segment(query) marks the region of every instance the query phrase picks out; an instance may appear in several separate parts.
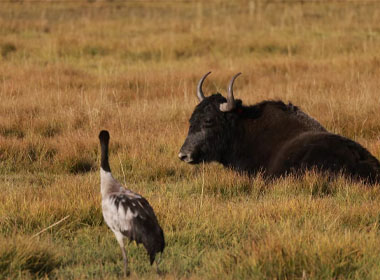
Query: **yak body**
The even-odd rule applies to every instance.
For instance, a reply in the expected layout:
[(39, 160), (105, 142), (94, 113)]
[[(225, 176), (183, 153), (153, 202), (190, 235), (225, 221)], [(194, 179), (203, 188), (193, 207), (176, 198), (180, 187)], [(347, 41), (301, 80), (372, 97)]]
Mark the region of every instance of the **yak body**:
[(380, 179), (380, 162), (359, 144), (342, 136), (328, 132), (320, 123), (303, 112), (298, 107), (278, 101), (266, 101), (250, 106), (244, 106), (240, 100), (233, 101), (233, 109), (223, 112), (221, 104), (228, 102), (221, 94), (215, 94), (208, 97), (204, 97), (195, 109), (190, 119), (190, 126), (188, 135), (179, 153), (180, 159), (188, 163), (195, 164), (201, 162), (217, 161), (230, 168), (252, 174), (262, 172), (265, 176), (276, 177), (291, 173), (299, 173), (303, 171), (313, 169), (334, 174), (342, 172), (352, 178), (362, 180), (369, 183), (377, 183)]

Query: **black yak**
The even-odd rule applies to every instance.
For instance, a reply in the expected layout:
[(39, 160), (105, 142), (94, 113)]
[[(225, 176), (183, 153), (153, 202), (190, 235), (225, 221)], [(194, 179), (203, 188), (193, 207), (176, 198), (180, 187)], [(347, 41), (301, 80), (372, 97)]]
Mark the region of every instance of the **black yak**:
[(286, 104), (281, 101), (264, 101), (254, 105), (248, 106), (243, 105), (241, 100), (235, 100), (233, 93), (233, 84), (239, 73), (232, 78), (229, 86), (227, 99), (218, 93), (205, 97), (202, 89), (202, 85), (209, 72), (199, 82), (197, 92), (199, 103), (196, 107), (190, 119), (190, 126), (187, 137), (178, 155), (181, 160), (191, 164), (215, 161), (233, 169), (251, 174), (255, 174), (259, 171), (268, 177), (277, 177), (292, 173), (298, 174), (306, 170), (314, 169), (331, 174), (342, 173), (354, 179), (359, 179), (369, 183), (377, 183), (380, 179), (380, 162), (359, 144), (342, 136), (328, 132), (320, 123), (290, 103)]

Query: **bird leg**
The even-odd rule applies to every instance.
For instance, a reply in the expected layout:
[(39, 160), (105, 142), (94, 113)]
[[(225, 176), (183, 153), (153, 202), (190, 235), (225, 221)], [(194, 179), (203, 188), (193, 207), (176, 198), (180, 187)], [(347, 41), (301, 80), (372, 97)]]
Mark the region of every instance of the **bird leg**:
[(161, 275), (162, 273), (163, 272), (159, 269), (159, 265), (161, 262), (162, 252), (157, 258), (155, 262), (156, 270), (157, 274)]
[(115, 235), (118, 242), (120, 246), (122, 252), (123, 258), (123, 263), (124, 267), (123, 271), (124, 273), (124, 277), (128, 277), (130, 273), (129, 274), (128, 267), (128, 262), (125, 248), (123, 239), (123, 235), (119, 233), (115, 232)]
[(124, 277), (128, 277), (129, 275), (128, 266), (128, 262), (125, 248), (126, 247), (122, 246), (121, 247), (123, 258), (124, 268), (123, 272), (124, 270)]

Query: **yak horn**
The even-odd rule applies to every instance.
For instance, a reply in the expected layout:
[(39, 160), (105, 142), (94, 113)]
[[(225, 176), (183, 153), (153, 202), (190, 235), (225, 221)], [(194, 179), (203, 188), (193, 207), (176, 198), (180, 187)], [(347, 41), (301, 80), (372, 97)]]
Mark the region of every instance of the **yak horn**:
[(206, 78), (211, 72), (209, 72), (205, 74), (200, 80), (197, 87), (197, 96), (200, 102), (202, 102), (205, 97), (203, 91), (202, 92), (202, 87), (203, 83)]
[(223, 112), (228, 112), (235, 108), (235, 102), (233, 92), (233, 86), (235, 79), (242, 73), (240, 72), (238, 73), (232, 77), (232, 78), (229, 85), (227, 98), (227, 102), (220, 105), (220, 110)]

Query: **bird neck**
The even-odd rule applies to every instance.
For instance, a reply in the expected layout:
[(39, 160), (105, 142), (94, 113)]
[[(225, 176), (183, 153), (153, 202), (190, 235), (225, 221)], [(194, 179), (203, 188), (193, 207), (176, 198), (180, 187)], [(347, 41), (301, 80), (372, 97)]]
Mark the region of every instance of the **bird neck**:
[(113, 178), (112, 173), (101, 168), (100, 170), (101, 186), (101, 193), (102, 197), (106, 196), (108, 194), (121, 191), (120, 190), (120, 186), (122, 186)]
[(101, 143), (101, 167), (104, 171), (109, 172), (111, 172), (110, 165), (109, 166), (108, 151), (108, 143)]

